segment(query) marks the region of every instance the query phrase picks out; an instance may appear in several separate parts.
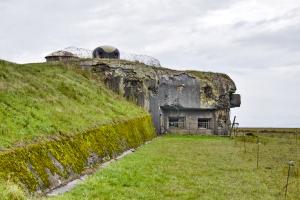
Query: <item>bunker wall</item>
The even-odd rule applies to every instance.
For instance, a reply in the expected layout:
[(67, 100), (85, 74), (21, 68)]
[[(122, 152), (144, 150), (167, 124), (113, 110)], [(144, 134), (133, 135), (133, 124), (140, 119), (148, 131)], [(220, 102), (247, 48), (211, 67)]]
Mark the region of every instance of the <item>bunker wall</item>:
[(81, 134), (71, 135), (60, 135), (37, 143), (15, 148), (8, 151), (4, 151), (0, 153), (0, 178), (12, 180), (20, 184), (30, 192), (37, 191), (45, 192), (79, 176), (88, 168), (94, 165), (115, 157), (128, 149), (135, 148), (147, 141), (155, 137), (155, 133), (150, 115), (138, 118), (102, 126), (98, 128), (93, 129)]

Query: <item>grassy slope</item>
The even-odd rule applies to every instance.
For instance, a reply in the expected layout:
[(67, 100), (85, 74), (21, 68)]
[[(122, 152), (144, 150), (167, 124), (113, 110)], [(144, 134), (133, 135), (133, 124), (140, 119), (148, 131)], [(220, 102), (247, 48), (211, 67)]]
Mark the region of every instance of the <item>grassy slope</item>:
[(8, 147), (16, 143), (20, 143), (30, 141), (43, 135), (48, 135), (60, 133), (73, 133), (80, 132), (87, 129), (114, 121), (131, 118), (146, 114), (143, 110), (128, 102), (113, 93), (104, 87), (101, 82), (93, 78), (91, 74), (75, 68), (58, 65), (50, 65), (45, 63), (35, 64), (18, 65), (0, 60), (0, 148)]
[[(234, 141), (227, 138), (213, 137), (189, 136), (168, 136), (155, 139), (151, 144), (142, 147), (135, 153), (125, 158), (98, 172), (82, 184), (78, 186), (73, 190), (61, 196), (53, 198), (58, 200), (75, 199), (178, 199), (217, 199), (221, 200), (234, 199), (239, 200), (248, 199), (284, 199), (283, 189), (286, 179), (287, 167), (286, 162), (290, 159), (297, 159), (300, 165), (299, 158), (293, 142), (290, 138), (263, 138), (264, 143), (261, 147), (261, 156), (260, 169), (256, 169), (256, 143), (247, 142), (247, 154), (243, 150), (243, 143), (238, 141)], [(300, 195), (300, 185), (299, 174), (292, 170), (291, 184), (289, 187), (289, 199), (297, 199)]]

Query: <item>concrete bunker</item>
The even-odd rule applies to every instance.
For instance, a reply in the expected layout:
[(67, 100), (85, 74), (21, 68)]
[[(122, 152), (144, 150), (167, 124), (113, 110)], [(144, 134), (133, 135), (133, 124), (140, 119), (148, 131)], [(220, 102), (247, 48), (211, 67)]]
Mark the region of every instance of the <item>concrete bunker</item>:
[[(183, 73), (172, 76), (162, 76), (159, 81), (157, 98), (150, 98), (150, 105), (152, 105), (152, 109), (150, 109), (157, 131), (161, 133), (168, 132), (195, 133), (214, 134), (218, 132), (215, 113), (216, 109), (215, 107), (209, 107), (201, 106), (200, 100), (201, 98), (201, 84), (198, 79), (186, 73)], [(208, 93), (212, 93), (211, 88), (208, 87)], [(158, 107), (158, 109), (153, 109), (153, 107)], [(153, 99), (155, 103), (152, 103)]]
[(133, 63), (126, 62), (122, 66), (122, 61), (118, 62), (113, 60), (107, 61), (103, 60), (92, 66), (94, 69), (105, 75), (104, 80), (107, 86), (117, 93), (147, 110), (152, 116), (153, 123), (158, 134), (162, 134), (168, 132), (195, 133), (225, 135), (229, 134), (230, 126), (230, 108), (236, 107), (240, 107), (240, 95), (234, 94), (236, 90), (235, 84), (227, 75), (223, 74), (208, 72), (196, 72), (198, 73), (171, 70), (167, 69), (153, 68)]
[(45, 58), (47, 62), (58, 62), (63, 61), (61, 62), (75, 61), (79, 60), (79, 58), (73, 54), (67, 51), (57, 51), (55, 52), (54, 52), (46, 56)]
[[(240, 107), (241, 101), (241, 95), (235, 94), (236, 86), (232, 79), (226, 74), (209, 72), (193, 71), (180, 71), (163, 68), (159, 68), (143, 64), (143, 63), (120, 60), (120, 53), (117, 48), (110, 46), (99, 46), (92, 52), (94, 60), (84, 59), (79, 59), (80, 66), (91, 69), (94, 73), (100, 73), (106, 85), (112, 90), (145, 109), (152, 115), (152, 120), (158, 134), (162, 134), (168, 132), (199, 133), (225, 135), (229, 134), (230, 126), (230, 108)], [(73, 54), (59, 51), (52, 54), (46, 57), (47, 61), (66, 60), (76, 59)]]

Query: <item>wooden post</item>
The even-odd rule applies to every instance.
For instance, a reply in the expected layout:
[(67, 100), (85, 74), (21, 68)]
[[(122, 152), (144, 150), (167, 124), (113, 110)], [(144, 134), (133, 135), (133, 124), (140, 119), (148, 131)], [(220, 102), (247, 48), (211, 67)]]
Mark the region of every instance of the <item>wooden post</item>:
[(230, 133), (230, 137), (232, 137), (232, 132), (235, 124), (236, 118), (236, 116), (234, 116), (234, 118), (231, 128)]
[(289, 182), (290, 172), (291, 166), (295, 165), (294, 164), (294, 161), (289, 161), (288, 164), (289, 165), (288, 170), (287, 180), (285, 190), (285, 200), (287, 198), (288, 186)]
[(246, 137), (245, 132), (243, 136), (244, 148), (244, 153), (246, 153)]
[(259, 145), (260, 145), (259, 141), (259, 137), (257, 135), (257, 170), (259, 166)]

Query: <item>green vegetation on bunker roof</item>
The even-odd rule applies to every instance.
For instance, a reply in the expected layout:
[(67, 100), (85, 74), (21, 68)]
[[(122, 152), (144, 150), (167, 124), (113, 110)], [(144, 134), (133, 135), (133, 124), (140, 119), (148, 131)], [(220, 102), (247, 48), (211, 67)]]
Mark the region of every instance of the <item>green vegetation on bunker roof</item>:
[(0, 147), (3, 148), (33, 140), (45, 135), (62, 134), (72, 134), (80, 132), (96, 127), (100, 125), (144, 115), (146, 115), (145, 111), (107, 89), (101, 81), (93, 76), (90, 72), (79, 69), (74, 66), (68, 66), (61, 64), (53, 64), (41, 63), (20, 65), (0, 60)]

